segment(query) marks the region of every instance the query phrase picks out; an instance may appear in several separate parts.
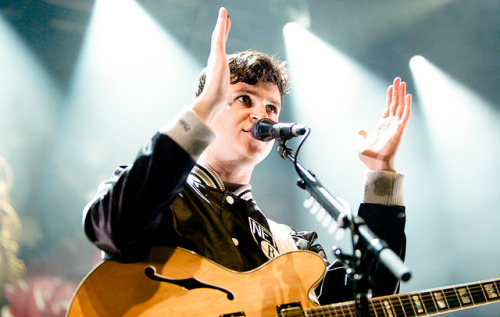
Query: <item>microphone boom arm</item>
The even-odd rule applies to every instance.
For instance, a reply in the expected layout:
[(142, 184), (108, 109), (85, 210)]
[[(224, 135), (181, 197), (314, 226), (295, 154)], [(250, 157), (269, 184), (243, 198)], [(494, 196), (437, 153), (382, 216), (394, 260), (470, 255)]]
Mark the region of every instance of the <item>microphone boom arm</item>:
[(397, 255), (389, 247), (386, 242), (377, 237), (369, 228), (361, 217), (355, 217), (351, 219), (347, 216), (350, 212), (350, 207), (343, 204), (323, 187), (315, 175), (302, 166), (296, 159), (291, 150), (285, 145), (286, 141), (278, 139), (278, 152), (282, 158), (289, 161), (294, 164), (297, 172), (301, 178), (297, 183), (299, 187), (309, 192), (312, 197), (337, 221), (339, 227), (343, 228), (350, 227), (353, 234), (357, 234), (367, 245), (366, 249), (374, 255), (398, 280), (407, 281), (411, 278), (411, 273), (409, 269)]

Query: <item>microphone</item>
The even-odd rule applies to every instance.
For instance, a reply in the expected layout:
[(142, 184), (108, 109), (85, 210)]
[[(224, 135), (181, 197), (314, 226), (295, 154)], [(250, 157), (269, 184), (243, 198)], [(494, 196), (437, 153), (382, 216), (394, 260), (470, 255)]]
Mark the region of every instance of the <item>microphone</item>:
[(257, 121), (252, 125), (251, 132), (254, 137), (258, 140), (266, 142), (270, 141), (274, 139), (280, 139), (285, 141), (294, 137), (305, 134), (309, 128), (303, 125), (296, 123), (285, 123), (275, 122), (268, 118), (264, 118)]

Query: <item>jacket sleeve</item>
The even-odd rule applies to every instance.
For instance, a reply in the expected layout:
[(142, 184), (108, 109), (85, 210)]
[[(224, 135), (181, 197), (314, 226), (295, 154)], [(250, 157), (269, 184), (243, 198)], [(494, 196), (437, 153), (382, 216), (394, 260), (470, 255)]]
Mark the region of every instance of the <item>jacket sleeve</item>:
[[(358, 214), (378, 237), (386, 242), (393, 251), (404, 261), (407, 240), (404, 231), (406, 218), (403, 197), (405, 175), (382, 171), (367, 171), (365, 177), (364, 202), (360, 206)], [(353, 300), (353, 285), (346, 273), (346, 269), (340, 260), (336, 259), (328, 268), (322, 283), (317, 289), (319, 300), (323, 304)], [(399, 281), (380, 263), (372, 255), (365, 253), (367, 258), (363, 257), (363, 262), (367, 267), (369, 277), (368, 284), (373, 296), (380, 296), (394, 294), (399, 291)]]
[(155, 231), (160, 225), (163, 214), (182, 189), (190, 172), (196, 163), (196, 158), (209, 143), (211, 139), (206, 135), (215, 136), (206, 126), (196, 126), (200, 122), (192, 112), (186, 111), (178, 116), (165, 130), (155, 135), (140, 151), (132, 165), (118, 167), (115, 171), (112, 178), (99, 185), (97, 196), (85, 206), (83, 217), (83, 224), (86, 235), (96, 246), (105, 252), (106, 258), (126, 262), (137, 261), (147, 256)]
[[(390, 248), (399, 256), (404, 260), (406, 244), (406, 237), (404, 232), (405, 222), (405, 207), (401, 206), (387, 206), (376, 204), (361, 204), (358, 215), (365, 220), (369, 227), (378, 237), (387, 242)], [(317, 290), (319, 301), (323, 304), (348, 301), (353, 300), (353, 285), (347, 275), (346, 269), (340, 260), (336, 259), (328, 268), (324, 278)], [(376, 260), (371, 255), (367, 255), (363, 262), (368, 265), (369, 276), (368, 285), (372, 292), (373, 297), (394, 294), (399, 291), (399, 281), (380, 263)]]

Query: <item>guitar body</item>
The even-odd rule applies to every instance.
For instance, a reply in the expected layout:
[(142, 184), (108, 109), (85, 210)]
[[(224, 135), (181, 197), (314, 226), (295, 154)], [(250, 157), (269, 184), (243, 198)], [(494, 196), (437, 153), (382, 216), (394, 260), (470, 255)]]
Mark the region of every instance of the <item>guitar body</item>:
[[(225, 268), (205, 258), (183, 249), (154, 248), (148, 258), (142, 262), (127, 264), (110, 261), (104, 261), (91, 272), (78, 287), (68, 310), (67, 317), (153, 316), (173, 316), (177, 317), (204, 316), (212, 317), (301, 316), (323, 317), (328, 316), (356, 316), (356, 309), (353, 301), (323, 306), (318, 306), (311, 301), (313, 287), (317, 286), (325, 272), (325, 265), (321, 257), (311, 252), (301, 251), (284, 254), (254, 270), (246, 272), (236, 272)], [(369, 316), (433, 316), (453, 311), (475, 307), (500, 301), (500, 278), (479, 282), (409, 293), (376, 297), (369, 300)], [(279, 315), (277, 307), (286, 307)]]
[(78, 287), (68, 311), (67, 317), (96, 316), (104, 317), (109, 316), (231, 316), (261, 316), (278, 316), (276, 305), (300, 302), (303, 309), (317, 306), (310, 299), (311, 289), (318, 284), (325, 272), (325, 265), (321, 257), (311, 252), (302, 251), (285, 254), (254, 270), (246, 272), (231, 271), (205, 258), (183, 249), (155, 248), (144, 262), (125, 264), (112, 261), (104, 261), (91, 272)]

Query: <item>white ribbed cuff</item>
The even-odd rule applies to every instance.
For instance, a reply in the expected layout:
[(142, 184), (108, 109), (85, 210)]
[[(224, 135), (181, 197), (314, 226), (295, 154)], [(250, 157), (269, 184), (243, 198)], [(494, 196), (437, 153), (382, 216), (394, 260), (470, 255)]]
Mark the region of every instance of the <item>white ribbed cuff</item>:
[(183, 108), (173, 120), (166, 125), (160, 128), (159, 132), (167, 135), (171, 138), (189, 154), (196, 161), (209, 144), (216, 138), (216, 134), (212, 130), (191, 108)]
[(368, 203), (375, 203), (375, 204), (404, 206), (404, 192), (405, 174), (401, 174), (387, 171), (382, 171), (368, 170), (365, 174), (364, 195), (363, 202)]

